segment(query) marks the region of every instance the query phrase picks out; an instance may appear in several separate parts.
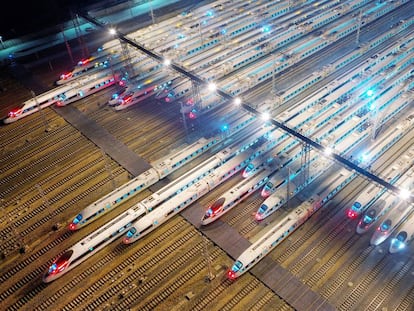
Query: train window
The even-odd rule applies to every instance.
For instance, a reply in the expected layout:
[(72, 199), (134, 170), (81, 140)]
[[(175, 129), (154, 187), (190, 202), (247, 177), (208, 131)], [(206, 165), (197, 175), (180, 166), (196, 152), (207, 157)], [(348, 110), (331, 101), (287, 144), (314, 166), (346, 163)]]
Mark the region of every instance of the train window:
[(239, 261), (236, 261), (233, 266), (232, 269), (234, 272), (238, 272), (239, 270), (243, 268), (243, 264)]
[(129, 229), (127, 233), (127, 237), (130, 238), (136, 233), (136, 228), (134, 227), (130, 229)]

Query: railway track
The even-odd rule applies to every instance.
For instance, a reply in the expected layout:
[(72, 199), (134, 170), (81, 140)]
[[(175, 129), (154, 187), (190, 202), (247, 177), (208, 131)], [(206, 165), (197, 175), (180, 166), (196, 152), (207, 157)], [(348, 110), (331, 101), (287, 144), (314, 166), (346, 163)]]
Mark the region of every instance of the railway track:
[[(257, 297), (257, 299), (253, 306), (250, 307), (249, 311), (260, 311), (264, 309), (264, 307), (270, 303), (274, 297), (274, 294), (271, 292), (267, 292), (267, 293), (261, 296), (262, 297)], [(294, 309), (290, 307), (285, 303), (277, 305), (273, 305), (277, 310), (284, 311), (290, 311)]]
[[(34, 114), (34, 115), (27, 117), (30, 118), (31, 125), (32, 126), (28, 127), (26, 122), (17, 122), (15, 124), (4, 126), (0, 132), (0, 136), (1, 146), (6, 146), (11, 144), (15, 144), (16, 141), (21, 138), (31, 134), (38, 131), (44, 133), (44, 124), (42, 120), (38, 115)], [(45, 116), (49, 123), (58, 120), (59, 117), (50, 109), (47, 108), (42, 110)]]
[(411, 289), (399, 304), (397, 308), (396, 307), (396, 311), (407, 311), (412, 310), (412, 306), (414, 305), (414, 288), (411, 288)]
[[(199, 258), (197, 261), (193, 260), (197, 254), (201, 252), (198, 246), (194, 251), (194, 255), (187, 258), (185, 254), (180, 257), (180, 262), (172, 266), (167, 274), (163, 274), (158, 278), (151, 281), (154, 285), (148, 281), (135, 285), (137, 274), (139, 278), (140, 273), (134, 274), (134, 268), (126, 273), (130, 283), (123, 281), (125, 274), (119, 277), (124, 271), (129, 269), (127, 264), (122, 263), (124, 268), (116, 268), (118, 272), (114, 272), (111, 276), (105, 277), (109, 282), (116, 277), (116, 279), (103, 294), (93, 301), (89, 301), (109, 285), (106, 283), (93, 284), (90, 288), (97, 286), (92, 290), (88, 290), (86, 294), (78, 294), (76, 299), (81, 302), (72, 306), (65, 305), (63, 309), (83, 308), (87, 310), (102, 307), (110, 309), (118, 309), (123, 310), (134, 305), (144, 297), (148, 297), (149, 293), (153, 291), (161, 285), (165, 286), (159, 295), (153, 295), (153, 299), (147, 299), (142, 303), (143, 309), (151, 310), (161, 306), (171, 294), (184, 284), (196, 276), (196, 273), (203, 269), (205, 265)], [(40, 293), (48, 291), (44, 285), (39, 285), (39, 289), (32, 289), (27, 286), (28, 296), (27, 301), (20, 297), (14, 306), (10, 306), (10, 310), (15, 310), (23, 308), (31, 309), (32, 304), (36, 310), (51, 309), (57, 307), (60, 300), (65, 300), (65, 294), (71, 293), (82, 282), (80, 281), (75, 284), (71, 285), (66, 288), (62, 287), (60, 294), (50, 302), (41, 301), (41, 304), (37, 305), (38, 301), (36, 297), (40, 297)], [(119, 126), (115, 125), (111, 129), (116, 133), (121, 132), (122, 139), (135, 149), (137, 153), (142, 153), (149, 156), (155, 152), (162, 152), (163, 147), (157, 147), (149, 150), (147, 145), (138, 146), (141, 142), (136, 139), (137, 132), (129, 127), (131, 123), (137, 121), (139, 118), (132, 118), (128, 124), (125, 123)], [(249, 221), (243, 223), (241, 233), (246, 236), (253, 232), (257, 225), (249, 214), (255, 204), (258, 204), (259, 199), (256, 201), (252, 202), (242, 209), (239, 208), (241, 214), (228, 217), (230, 225), (235, 226), (242, 222), (243, 218), (249, 218)], [(335, 239), (342, 231), (330, 232), (329, 238), (329, 242), (325, 242), (309, 250), (309, 255), (297, 262), (298, 266), (294, 272), (298, 274), (306, 268), (313, 260), (317, 254), (324, 251), (327, 247), (328, 243), (332, 243)], [(231, 299), (223, 305), (223, 310), (229, 310), (234, 308), (241, 300), (245, 296), (252, 291), (252, 287), (261, 283), (255, 280), (246, 285)], [(56, 203), (73, 192), (76, 188), (85, 186), (93, 180), (97, 179), (99, 174), (104, 174), (100, 169), (97, 173), (84, 183), (77, 183), (71, 186), (63, 193), (56, 197), (52, 204)], [(32, 203), (27, 203), (20, 211), (24, 212), (24, 215), (18, 215), (18, 219), (23, 221), (17, 225), (20, 227), (26, 226), (31, 219), (28, 215), (25, 209), (36, 200), (42, 197), (38, 194), (27, 201)], [(309, 280), (309, 284), (314, 285), (318, 284), (317, 279), (318, 276), (324, 276), (336, 260), (330, 258), (327, 264), (323, 266), (325, 270), (318, 270)], [(196, 305), (196, 310), (202, 310), (210, 307), (215, 298), (229, 287), (224, 286), (221, 293), (216, 293), (216, 297), (212, 296), (210, 301), (204, 302), (204, 298), (200, 299)], [(344, 246), (341, 246), (335, 254), (336, 258), (342, 257), (342, 255), (348, 251), (355, 241), (355, 234), (351, 238), (347, 240)], [(251, 310), (257, 310), (267, 305), (274, 295), (272, 293), (259, 296), (257, 304), (259, 307), (254, 306)], [(56, 190), (69, 180), (70, 176), (76, 176), (76, 171), (63, 180), (59, 181), (58, 185), (45, 188), (47, 194), (51, 193)], [(88, 274), (81, 274), (82, 280), (86, 280), (87, 278), (101, 269), (111, 262), (110, 260), (105, 263), (99, 262), (100, 266)], [(174, 274), (182, 269), (184, 270), (181, 280), (181, 275), (175, 280), (168, 279), (168, 273)], [(152, 127), (152, 135), (146, 138), (148, 142), (156, 140), (159, 136)], [(117, 115), (115, 118), (109, 117), (105, 120), (106, 126), (114, 120), (121, 119)], [(122, 245), (116, 248), (119, 254), (125, 255), (125, 249)], [(410, 302), (409, 294), (401, 301), (401, 306)], [(40, 208), (37, 213), (31, 214), (34, 218), (45, 212)], [(292, 309), (285, 304), (279, 308), (282, 310), (288, 310)], [(31, 282), (29, 281), (17, 288), (15, 293)], [(352, 295), (357, 301), (359, 298), (359, 291)], [(95, 164), (89, 164), (86, 169), (92, 169)], [(25, 188), (24, 192), (26, 196), (31, 190)], [(212, 254), (217, 257), (219, 255), (217, 249)], [(195, 239), (194, 237), (190, 237), (188, 243)], [(33, 271), (37, 271), (44, 266), (37, 268)], [(165, 129), (164, 124), (160, 123), (162, 128)], [(41, 123), (39, 123), (39, 130), (41, 130)], [(27, 235), (31, 231), (24, 231)], [(169, 235), (176, 235), (174, 231)], [(114, 305), (107, 305), (109, 301)], [(51, 175), (47, 180), (51, 181)], [(71, 200), (71, 204), (77, 203)], [(170, 256), (166, 252), (164, 256)], [(11, 294), (5, 297), (9, 299)], [(123, 171), (118, 171), (120, 175)], [(81, 196), (85, 198), (87, 194)], [(77, 280), (79, 275), (75, 275)], [(32, 275), (32, 280), (36, 277)], [(148, 288), (144, 288), (148, 283)], [(141, 256), (148, 255), (143, 253)], [(39, 175), (34, 177), (38, 179)], [(291, 254), (295, 253), (294, 249)], [(342, 226), (346, 226), (345, 222)], [(191, 265), (187, 264), (191, 261)], [(35, 262), (36, 258), (31, 263)], [(22, 268), (27, 267), (28, 264)], [(69, 204), (65, 209), (70, 206)], [(207, 296), (210, 296), (210, 292)]]
[[(75, 154), (89, 147), (90, 147), (89, 143), (83, 143), (85, 142), (83, 137), (80, 136), (75, 139), (62, 145), (58, 150), (54, 150), (44, 157), (40, 157), (28, 164), (23, 167), (16, 170), (11, 174), (3, 177), (0, 181), (0, 185), (7, 184), (8, 187), (0, 194), (4, 195), (9, 193), (19, 187), (27, 181), (27, 179), (31, 180), (35, 180), (35, 178), (44, 173), (63, 162), (67, 162), (71, 158), (73, 158)], [(14, 182), (10, 187), (11, 180), (15, 179), (20, 175), (22, 175), (25, 174), (25, 179), (18, 182)], [(29, 173), (37, 166), (42, 166), (34, 173)], [(14, 166), (8, 165), (7, 169), (9, 170)], [(71, 148), (74, 150), (63, 150), (67, 148)], [(54, 155), (55, 159), (52, 158)]]
[[(53, 147), (55, 143), (64, 138), (70, 134), (65, 132), (74, 130), (71, 127), (67, 125), (58, 128), (52, 132), (49, 132), (43, 135), (38, 136), (34, 139), (30, 140), (22, 146), (3, 155), (0, 159), (0, 164), (5, 163), (16, 163), (20, 162), (18, 156), (24, 154), (26, 158), (31, 158), (35, 156), (39, 152), (41, 148), (45, 149)], [(2, 168), (1, 170), (2, 174), (4, 172)]]
[[(73, 234), (67, 230), (65, 233), (57, 238), (52, 240), (49, 244), (31, 255), (25, 259), (17, 262), (17, 264), (0, 275), (0, 282), (4, 284), (19, 272), (35, 262), (55, 247), (70, 237)], [(45, 262), (44, 264), (40, 265), (33, 270), (28, 273), (21, 279), (16, 281), (12, 286), (8, 288), (3, 290), (0, 294), (0, 300), (4, 301), (13, 294), (22, 288), (26, 285), (33, 282), (47, 269), (48, 263)], [(37, 288), (33, 290), (38, 292), (41, 292)], [(44, 287), (40, 288), (43, 289)]]
[[(111, 178), (108, 176), (100, 182), (91, 187), (87, 188), (87, 191), (80, 194), (61, 205), (52, 212), (47, 214), (42, 218), (38, 220), (24, 229), (19, 228), (20, 236), (27, 236), (32, 233), (37, 229), (45, 225), (49, 221), (74, 205), (80, 200), (84, 199), (91, 193), (99, 189), (104, 185), (110, 182)], [(105, 173), (105, 169), (101, 169), (94, 174), (90, 175), (86, 178), (82, 179), (78, 184), (72, 186), (59, 194), (59, 195), (47, 200), (53, 203), (57, 202), (63, 197), (75, 189), (82, 185), (86, 184), (91, 180), (101, 174)], [(28, 221), (37, 215), (41, 213), (45, 213), (48, 207), (43, 204), (20, 219), (18, 219), (15, 223), (22, 226)], [(11, 238), (2, 244), (2, 248), (7, 249), (16, 242), (15, 238)], [(112, 172), (115, 177), (125, 172), (120, 168), (116, 170)]]
[[(90, 169), (99, 164), (102, 160), (102, 158), (92, 159), (98, 155), (94, 152), (90, 154), (89, 158), (91, 161), (84, 164), (85, 159), (80, 157), (76, 159), (71, 163), (70, 162), (70, 167), (75, 167), (79, 165), (81, 167), (73, 173), (68, 174), (68, 175), (56, 182), (54, 182), (57, 176), (53, 174), (48, 176), (43, 180), (37, 183), (42, 189), (44, 194), (48, 195), (60, 187), (65, 186), (65, 183), (75, 177), (82, 172), (86, 171)], [(15, 205), (16, 205), (13, 209), (14, 214), (19, 216), (25, 211), (33, 204), (37, 201), (41, 199), (40, 193), (36, 190), (36, 194), (33, 195), (33, 188), (28, 188), (19, 193), (19, 197), (22, 198), (31, 195), (28, 199), (23, 202), (22, 203), (20, 199)], [(52, 184), (48, 186), (51, 182)]]
[[(82, 308), (88, 308), (88, 306), (95, 306), (95, 308), (107, 302), (109, 290), (113, 293), (113, 286), (106, 290), (108, 283), (123, 271), (130, 267), (150, 253), (152, 249), (158, 249), (160, 244), (164, 243), (170, 239), (172, 235), (186, 225), (186, 221), (181, 219), (176, 221), (170, 228), (154, 239), (146, 243), (129, 257), (124, 259), (119, 265), (111, 269), (111, 271), (100, 278), (90, 287), (82, 292), (80, 296), (76, 297), (63, 307), (63, 310), (68, 310), (79, 309), (84, 304), (88, 304)], [(50, 307), (61, 299), (62, 296), (71, 291), (83, 281), (101, 269), (102, 269), (116, 258), (124, 253), (128, 247), (120, 243), (113, 251), (99, 259), (87, 268), (51, 296), (35, 307), (34, 310), (42, 310)], [(157, 264), (157, 260), (171, 253), (173, 247), (169, 247), (165, 250), (161, 250), (159, 254), (148, 262), (137, 268), (132, 271), (128, 278), (116, 284), (117, 288), (121, 288), (137, 279), (140, 275), (145, 274), (146, 270)], [(183, 234), (183, 237), (177, 240), (174, 245), (177, 246), (187, 242), (191, 238), (197, 235), (196, 231), (187, 229)], [(96, 293), (100, 293), (97, 299), (87, 303)], [(102, 293), (103, 288), (106, 292)]]
[(370, 286), (379, 276), (381, 271), (385, 268), (387, 263), (386, 256), (383, 256), (375, 266), (371, 268), (369, 272), (364, 275), (359, 274), (360, 280), (359, 284), (354, 287), (349, 295), (343, 297), (343, 298), (338, 304), (338, 310), (351, 310), (360, 300), (366, 293)]
[(254, 279), (245, 286), (235, 295), (228, 301), (225, 305), (221, 306), (221, 310), (226, 311), (230, 311), (238, 305), (242, 299), (243, 299), (252, 291), (262, 283), (256, 279)]
[(350, 249), (359, 238), (357, 235), (353, 234), (337, 251), (335, 251), (334, 255), (329, 258), (322, 266), (317, 269), (317, 271), (304, 277), (304, 283), (310, 287), (316, 289), (319, 282), (325, 277), (327, 273), (338, 261), (346, 252), (350, 250)]
[[(183, 126), (179, 125), (177, 121), (180, 117), (177, 113), (175, 107), (171, 105), (169, 108), (166, 104), (162, 109), (155, 110), (154, 108), (150, 113), (148, 109), (153, 105), (157, 106), (160, 105), (151, 99), (150, 103), (137, 103), (143, 107), (132, 106), (125, 111), (112, 111), (107, 107), (95, 111), (88, 116), (105, 128), (116, 137), (136, 153), (147, 159), (157, 159), (156, 155), (165, 152), (165, 144), (154, 144), (155, 141), (160, 141), (164, 137), (166, 132), (177, 132), (177, 128), (180, 129), (178, 133), (174, 138), (174, 142), (179, 141), (185, 141), (185, 133), (183, 133)], [(143, 113), (151, 116), (151, 118), (145, 118), (145, 122), (136, 118)], [(140, 124), (138, 129), (131, 131), (131, 125), (138, 123)], [(124, 119), (127, 114), (127, 121), (119, 122), (120, 119)], [(137, 113), (139, 108), (141, 108), (142, 113)], [(140, 137), (144, 135), (144, 127), (145, 129), (145, 137)], [(169, 116), (167, 120), (164, 116), (165, 115)]]
[[(206, 267), (205, 259), (200, 257), (201, 252), (204, 247), (202, 241), (168, 265), (154, 277), (137, 287), (116, 305), (112, 309), (121, 311), (133, 307), (136, 301), (139, 301), (140, 298), (151, 292), (156, 288), (162, 287), (162, 289), (157, 296), (151, 298), (147, 303), (139, 307), (140, 310), (146, 310), (150, 311), (154, 309), (178, 289)], [(169, 274), (179, 271), (180, 268), (180, 275), (172, 282), (167, 286), (163, 286), (162, 282), (166, 280)], [(219, 256), (221, 252), (218, 248), (209, 254), (213, 260)], [(87, 310), (93, 310), (93, 308), (88, 308)]]
[(201, 301), (198, 301), (196, 305), (192, 306), (193, 311), (200, 311), (206, 309), (210, 303), (216, 299), (223, 291), (231, 286), (231, 281), (227, 279), (217, 284), (214, 289), (209, 291), (209, 293), (203, 297)]
[(408, 274), (414, 263), (410, 260), (403, 264), (401, 263), (397, 266), (398, 272), (394, 275), (390, 281), (386, 282), (384, 287), (371, 299), (370, 298), (370, 303), (366, 306), (364, 306), (364, 310), (368, 311), (372, 311), (379, 310), (381, 305), (385, 303), (391, 299), (393, 291), (403, 285), (402, 280), (404, 275)]

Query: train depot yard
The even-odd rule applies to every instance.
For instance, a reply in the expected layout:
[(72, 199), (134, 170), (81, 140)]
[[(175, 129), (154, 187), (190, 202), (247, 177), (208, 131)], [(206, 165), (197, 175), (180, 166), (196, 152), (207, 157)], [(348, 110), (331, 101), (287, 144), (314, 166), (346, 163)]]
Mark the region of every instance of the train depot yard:
[(88, 27), (88, 56), (80, 48), (74, 50), (75, 65), (67, 59), (66, 47), (44, 49), (38, 59), (12, 59), (0, 70), (0, 174), (1, 281), (0, 304), (2, 310), (410, 310), (414, 308), (413, 212), (412, 198), (414, 158), (414, 78), (414, 1), (251, 1), (223, 0), (202, 2), (175, 10), (158, 11), (146, 25), (135, 25), (132, 8), (127, 9), (130, 18), (118, 24), (109, 22), (112, 16), (81, 12), (77, 18)]

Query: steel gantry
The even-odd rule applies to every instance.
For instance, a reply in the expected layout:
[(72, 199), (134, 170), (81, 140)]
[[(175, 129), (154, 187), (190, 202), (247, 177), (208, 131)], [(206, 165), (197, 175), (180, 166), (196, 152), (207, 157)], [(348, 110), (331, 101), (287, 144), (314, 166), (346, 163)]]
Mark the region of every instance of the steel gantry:
[[(332, 152), (329, 157), (350, 169), (393, 192), (397, 195), (401, 194), (401, 189), (393, 185), (372, 173), (345, 158)], [(282, 123), (272, 118), (267, 121), (301, 141), (306, 145), (311, 147), (323, 154), (327, 150), (324, 146), (303, 135)], [(115, 30), (113, 35), (121, 41), (133, 46), (147, 55), (161, 63), (164, 63), (165, 58), (146, 48), (141, 44), (126, 37), (125, 34)], [(188, 71), (176, 63), (171, 62), (168, 67), (170, 67), (182, 75), (187, 77), (200, 86), (206, 86), (209, 84), (194, 73)], [(87, 13), (80, 13), (81, 16), (90, 22), (104, 29), (109, 29), (109, 27), (92, 17)], [(230, 103), (234, 102), (234, 97), (218, 88), (214, 91)], [(247, 103), (242, 102), (239, 106), (251, 113), (259, 116), (261, 113)]]

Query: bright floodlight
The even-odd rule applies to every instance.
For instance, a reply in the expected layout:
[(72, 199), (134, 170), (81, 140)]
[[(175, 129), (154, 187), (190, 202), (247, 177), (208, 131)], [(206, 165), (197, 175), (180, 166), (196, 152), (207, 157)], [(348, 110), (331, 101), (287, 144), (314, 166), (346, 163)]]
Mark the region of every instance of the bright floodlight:
[(410, 191), (406, 189), (401, 189), (399, 195), (401, 199), (405, 199), (404, 200), (409, 198), (410, 196)]
[(234, 103), (236, 106), (240, 106), (242, 101), (241, 98), (237, 97), (234, 99)]
[(171, 64), (171, 60), (169, 59), (164, 59), (164, 64), (165, 66), (169, 66)]
[(268, 121), (270, 118), (270, 114), (267, 112), (265, 112), (261, 114), (261, 119), (264, 121)]
[(109, 28), (109, 32), (111, 35), (115, 35), (116, 33), (116, 32), (115, 28)]
[(369, 154), (365, 153), (363, 154), (362, 154), (361, 158), (362, 162), (364, 162), (368, 161), (369, 157)]
[(208, 84), (208, 89), (209, 91), (214, 92), (217, 88), (216, 84), (212, 82)]
[(371, 89), (368, 89), (366, 93), (368, 97), (371, 97), (374, 93), (375, 92)]
[(324, 151), (324, 154), (327, 156), (331, 155), (333, 151), (332, 148), (328, 147), (326, 147)]

